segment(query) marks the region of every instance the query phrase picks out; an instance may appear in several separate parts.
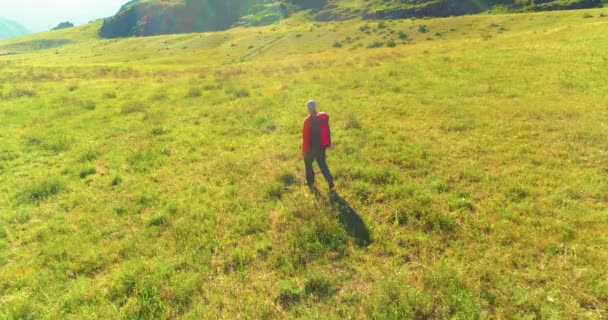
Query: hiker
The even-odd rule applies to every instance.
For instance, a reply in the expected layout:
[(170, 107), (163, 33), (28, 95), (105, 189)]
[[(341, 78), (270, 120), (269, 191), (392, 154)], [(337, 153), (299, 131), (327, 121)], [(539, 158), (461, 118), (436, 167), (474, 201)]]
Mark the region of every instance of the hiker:
[(313, 168), (313, 162), (316, 160), (322, 173), (328, 184), (331, 191), (334, 187), (334, 182), (326, 162), (326, 150), (331, 144), (331, 134), (329, 124), (329, 116), (325, 113), (321, 112), (317, 112), (317, 103), (313, 100), (306, 103), (309, 115), (304, 122), (303, 133), (302, 156), (305, 163), (306, 176), (306, 180), (309, 187), (314, 186), (315, 174)]

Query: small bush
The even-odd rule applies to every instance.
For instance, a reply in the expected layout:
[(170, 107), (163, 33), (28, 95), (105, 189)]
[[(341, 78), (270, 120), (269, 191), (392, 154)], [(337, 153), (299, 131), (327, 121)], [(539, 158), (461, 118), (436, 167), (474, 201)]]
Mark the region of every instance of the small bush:
[(128, 209), (124, 206), (121, 206), (114, 208), (114, 214), (118, 216), (123, 216), (128, 213)]
[(338, 42), (335, 42), (333, 45), (334, 48), (341, 48), (343, 47), (342, 43)]
[[(348, 241), (348, 235), (342, 225), (337, 221), (329, 217), (323, 216), (317, 216), (313, 224), (305, 225), (300, 226), (290, 237), (290, 247), (297, 249), (295, 254), (302, 254), (302, 259), (319, 257), (329, 252), (342, 254), (346, 248)], [(314, 215), (314, 212), (308, 212), (307, 215)]]
[(276, 299), (279, 304), (284, 308), (288, 308), (296, 304), (301, 301), (302, 295), (302, 291), (291, 281), (282, 280), (278, 282), (278, 295)]
[(313, 296), (319, 298), (325, 298), (330, 296), (333, 294), (334, 290), (331, 284), (325, 276), (319, 275), (314, 275), (307, 279), (305, 283), (304, 290), (307, 296)]
[(198, 88), (191, 88), (188, 93), (187, 96), (187, 97), (194, 98), (201, 97), (202, 95), (202, 91)]
[(440, 318), (465, 319), (481, 319), (479, 307), (476, 302), (475, 294), (470, 291), (461, 279), (456, 270), (446, 264), (438, 264), (430, 272), (425, 275), (423, 279), (425, 290), (431, 292), (435, 295), (436, 303), (439, 307), (435, 311), (439, 314), (435, 314)]
[(438, 180), (431, 182), (431, 186), (436, 192), (443, 193), (448, 192), (450, 189), (449, 185), (443, 181), (439, 180)]
[(85, 178), (90, 175), (92, 175), (96, 173), (96, 171), (95, 167), (91, 166), (89, 166), (82, 169), (81, 170), (79, 175), (81, 179)]
[(346, 122), (344, 128), (347, 129), (361, 129), (362, 127), (362, 125), (358, 118), (353, 114), (349, 114), (346, 118)]
[(583, 18), (588, 19), (588, 18), (592, 18), (594, 17), (593, 15), (589, 13), (585, 13), (583, 16)]
[(367, 32), (372, 29), (371, 28), (369, 25), (365, 25), (363, 26), (362, 26), (358, 29), (363, 32)]
[(66, 186), (65, 182), (57, 178), (50, 178), (52, 179), (45, 180), (39, 183), (34, 184), (30, 186), (20, 193), (18, 197), (20, 202), (34, 204), (39, 203), (65, 190)]
[(148, 192), (145, 192), (141, 193), (137, 200), (137, 204), (142, 207), (144, 208), (151, 207), (157, 203), (158, 201), (158, 196), (155, 194)]
[(228, 259), (224, 263), (224, 270), (226, 273), (236, 271), (241, 271), (245, 269), (254, 259), (254, 255), (251, 249), (244, 247), (233, 248)]
[(80, 158), (80, 162), (87, 162), (96, 160), (98, 158), (99, 154), (96, 150), (92, 148), (88, 148), (82, 155)]
[(148, 221), (148, 226), (152, 227), (153, 226), (161, 226), (165, 224), (166, 224), (167, 220), (166, 216), (162, 214), (159, 214), (150, 219), (149, 223)]
[(445, 124), (444, 122), (443, 128), (445, 131), (450, 132), (454, 132), (458, 133), (472, 130), (476, 128), (477, 126), (475, 122), (467, 119), (448, 119)]
[(212, 83), (210, 84), (205, 84), (203, 87), (203, 89), (207, 91), (212, 91), (217, 90), (222, 87), (221, 86), (221, 85), (216, 84)]
[(162, 92), (157, 92), (151, 95), (149, 99), (150, 101), (157, 102), (166, 100), (168, 97), (166, 93), (161, 91)]
[(362, 202), (366, 202), (371, 199), (372, 193), (371, 187), (368, 183), (361, 181), (355, 181), (352, 186), (352, 190), (354, 194), (357, 198), (359, 200)]
[(475, 211), (475, 207), (473, 201), (469, 199), (466, 197), (459, 195), (453, 195), (449, 200), (449, 205), (451, 210), (462, 211), (471, 211), (469, 212)]
[(379, 48), (384, 46), (384, 42), (380, 41), (376, 41), (372, 42), (370, 45), (369, 44), (367, 48)]
[(154, 136), (158, 136), (165, 135), (169, 133), (169, 131), (168, 129), (160, 128), (154, 128), (151, 132), (152, 135)]
[(607, 14), (602, 12), (600, 15), (600, 17), (607, 17), (608, 15)]
[(458, 227), (458, 221), (453, 217), (449, 215), (439, 215), (436, 220), (434, 225), (435, 229), (438, 229), (444, 232), (449, 233), (456, 231)]
[(246, 89), (239, 89), (235, 91), (234, 92), (233, 94), (235, 98), (245, 98), (250, 96), (250, 94), (248, 90)]
[(368, 166), (364, 167), (355, 167), (344, 170), (343, 174), (348, 180), (364, 182), (369, 183), (376, 185), (389, 185), (394, 183), (397, 181), (397, 177), (393, 171), (389, 169), (380, 168), (372, 166)]
[(75, 84), (71, 84), (73, 85), (68, 86), (68, 91), (72, 92), (78, 89), (78, 86)]
[(162, 164), (162, 160), (154, 150), (147, 148), (135, 151), (128, 159), (129, 163), (133, 169), (137, 172), (144, 173), (148, 172), (152, 169)]
[(409, 37), (408, 36), (405, 32), (402, 31), (398, 33), (398, 35), (399, 39), (404, 40), (405, 40)]
[(33, 89), (29, 88), (16, 88), (9, 92), (8, 96), (11, 98), (31, 97), (32, 97), (36, 96), (36, 92)]
[(421, 33), (426, 33), (430, 31), (431, 30), (427, 27), (429, 26), (424, 25), (420, 25), (418, 28), (418, 31)]
[(511, 201), (514, 202), (520, 202), (527, 198), (529, 195), (529, 191), (525, 187), (517, 185), (518, 186), (513, 186), (509, 188), (505, 194), (506, 198)]
[(283, 194), (283, 185), (276, 183), (271, 183), (266, 186), (264, 191), (267, 198), (270, 199), (275, 200), (279, 200), (282, 198)]
[(83, 101), (82, 107), (87, 110), (91, 110), (91, 111), (96, 109), (96, 103), (94, 101), (88, 100), (84, 102)]
[(151, 280), (145, 279), (147, 280), (141, 281), (136, 285), (135, 290), (137, 298), (137, 303), (132, 310), (127, 309), (127, 314), (126, 318), (137, 319), (162, 319), (165, 312), (165, 307), (161, 293), (157, 285)]
[[(17, 211), (13, 214), (8, 216), (8, 220), (14, 223), (20, 224), (24, 224), (30, 221), (31, 219), (31, 215), (30, 210), (23, 209)], [(6, 230), (2, 229), (0, 232), (4, 234), (4, 237), (6, 237)]]
[(121, 184), (123, 180), (122, 176), (121, 176), (118, 174), (116, 174), (113, 178), (111, 182), (112, 187), (113, 186), (116, 186)]
[(402, 281), (390, 277), (380, 281), (376, 284), (367, 309), (367, 315), (373, 319), (434, 319), (432, 296), (426, 292), (422, 292), (413, 287), (404, 286)]
[(131, 101), (133, 102), (129, 102), (122, 106), (121, 111), (122, 114), (125, 115), (141, 112), (144, 112), (147, 108), (147, 106), (141, 102), (137, 101)]
[(396, 42), (393, 40), (389, 40), (387, 43), (387, 47), (393, 48), (397, 46)]
[(64, 152), (69, 150), (74, 142), (74, 140), (72, 137), (65, 134), (58, 134), (53, 135), (44, 142), (43, 145), (44, 148), (55, 153), (59, 153)]
[(288, 187), (297, 183), (297, 179), (295, 175), (293, 173), (289, 172), (284, 172), (278, 176), (278, 181), (282, 183), (285, 187)]
[(429, 216), (433, 214), (435, 210), (434, 207), (433, 197), (427, 193), (409, 186), (396, 186), (388, 190), (392, 197), (397, 199), (401, 198), (396, 207), (394, 217), (394, 223), (400, 225), (414, 225), (427, 230), (433, 229), (433, 226), (426, 221)]
[(385, 23), (384, 22), (380, 22), (377, 27), (379, 29), (385, 29), (387, 27)]
[(115, 92), (112, 91), (104, 93), (103, 98), (108, 99), (114, 99), (118, 96), (117, 95)]

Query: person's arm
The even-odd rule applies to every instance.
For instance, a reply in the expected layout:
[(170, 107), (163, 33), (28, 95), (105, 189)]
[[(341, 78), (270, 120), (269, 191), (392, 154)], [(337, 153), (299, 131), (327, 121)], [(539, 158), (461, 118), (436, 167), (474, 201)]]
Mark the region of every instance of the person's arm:
[(304, 157), (308, 151), (310, 146), (309, 143), (310, 143), (311, 127), (311, 123), (308, 117), (304, 122), (303, 131), (302, 155)]

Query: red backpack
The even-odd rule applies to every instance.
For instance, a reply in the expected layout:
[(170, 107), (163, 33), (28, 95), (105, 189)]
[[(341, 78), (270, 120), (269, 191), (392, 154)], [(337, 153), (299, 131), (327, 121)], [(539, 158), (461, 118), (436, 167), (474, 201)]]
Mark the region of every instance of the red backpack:
[(310, 142), (311, 146), (322, 147), (327, 147), (331, 146), (331, 133), (329, 123), (329, 116), (325, 113), (321, 112), (310, 116), (309, 118), (311, 122), (311, 135)]

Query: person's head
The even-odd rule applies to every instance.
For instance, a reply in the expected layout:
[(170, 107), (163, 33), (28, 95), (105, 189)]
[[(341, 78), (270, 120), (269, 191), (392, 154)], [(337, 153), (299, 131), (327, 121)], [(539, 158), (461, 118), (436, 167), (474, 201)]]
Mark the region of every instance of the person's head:
[(312, 100), (311, 100), (307, 102), (307, 108), (309, 113), (318, 111), (317, 110), (317, 105), (316, 101)]

